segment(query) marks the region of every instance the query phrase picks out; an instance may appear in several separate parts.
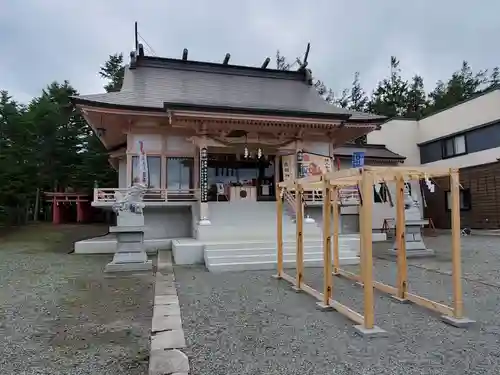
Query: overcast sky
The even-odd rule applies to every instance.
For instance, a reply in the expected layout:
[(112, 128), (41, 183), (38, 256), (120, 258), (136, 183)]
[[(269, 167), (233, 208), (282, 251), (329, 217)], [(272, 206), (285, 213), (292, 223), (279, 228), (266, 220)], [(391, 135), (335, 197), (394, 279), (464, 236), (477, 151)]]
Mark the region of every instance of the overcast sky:
[(466, 58), (475, 70), (500, 66), (500, 51), (498, 40), (500, 33), (500, 1), (430, 0), (407, 1), (395, 0), (191, 0), (0, 0), (0, 89), (7, 89), (17, 100), (28, 101), (51, 81), (68, 79), (81, 94), (101, 93), (103, 83), (96, 73), (109, 54), (123, 51), (127, 60), (134, 43), (133, 35), (134, 21), (139, 21), (139, 32), (159, 57), (180, 57), (184, 47), (189, 48), (189, 59), (221, 62), (226, 52), (231, 53), (231, 63), (259, 66), (267, 56), (273, 58), (278, 48), (291, 59), (304, 53), (307, 42), (311, 42), (310, 65), (314, 75), (336, 90), (350, 86), (354, 71), (360, 71), (363, 85), (368, 92), (388, 72), (390, 56), (395, 55), (400, 59), (404, 75), (409, 77), (416, 73), (423, 75), (429, 91), (438, 79), (446, 79)]

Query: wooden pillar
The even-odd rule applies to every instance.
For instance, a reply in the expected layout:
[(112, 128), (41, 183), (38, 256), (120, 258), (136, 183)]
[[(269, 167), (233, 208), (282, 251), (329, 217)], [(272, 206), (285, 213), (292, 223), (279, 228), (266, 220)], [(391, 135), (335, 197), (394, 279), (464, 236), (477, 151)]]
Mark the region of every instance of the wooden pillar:
[(296, 197), (296, 289), (300, 291), (303, 278), (303, 189), (301, 185), (296, 183), (295, 185)]
[(339, 272), (340, 263), (339, 256), (339, 244), (340, 222), (340, 208), (338, 194), (338, 186), (333, 186), (331, 190), (331, 194), (333, 197), (333, 202), (332, 206), (333, 214), (333, 273), (337, 275)]
[(397, 298), (401, 300), (405, 300), (408, 286), (407, 273), (407, 264), (406, 245), (405, 232), (406, 228), (405, 221), (405, 183), (403, 177), (399, 174), (396, 181), (396, 240), (397, 262)]
[(167, 177), (168, 179), (167, 172), (167, 159), (164, 153), (162, 152), (160, 158), (161, 156), (161, 160), (160, 184), (160, 188), (162, 189), (166, 189), (167, 185)]
[(373, 204), (373, 177), (370, 172), (363, 171), (361, 191), (362, 191), (362, 213), (360, 217), (362, 224), (362, 231), (361, 235), (362, 239), (362, 255), (361, 259), (362, 263), (362, 276), (364, 291), (364, 323), (363, 327), (366, 329), (374, 329), (374, 299), (373, 276), (372, 238), (372, 226)]
[(461, 245), (460, 230), (461, 232), (460, 223), (460, 196), (459, 177), (458, 170), (454, 169), (450, 169), (451, 210), (452, 247), (452, 271), (453, 293), (453, 309), (454, 317), (459, 319), (463, 318), (463, 302), (461, 276)]
[(363, 235), (364, 231), (363, 211), (364, 207), (363, 205), (364, 201), (364, 196), (361, 200), (362, 193), (360, 190), (360, 203), (358, 207), (358, 219), (360, 239), (359, 246), (360, 268), (360, 273), (361, 279), (359, 283), (361, 285), (363, 284), (364, 276), (364, 241), (365, 239)]
[(55, 224), (57, 225), (61, 223), (61, 214), (60, 209), (61, 207), (59, 206), (55, 196), (53, 198), (53, 224)]
[(283, 207), (282, 188), (276, 185), (276, 210), (277, 214), (276, 218), (277, 244), (277, 273), (276, 277), (281, 279), (283, 271)]
[(76, 203), (77, 207), (77, 217), (76, 219), (77, 223), (81, 223), (84, 222), (84, 215), (83, 202), (82, 202), (79, 200), (78, 199)]
[(126, 160), (126, 186), (128, 187), (132, 186), (132, 154), (127, 153)]
[(323, 193), (323, 257), (324, 269), (323, 276), (324, 280), (323, 291), (323, 306), (328, 306), (330, 299), (332, 296), (333, 278), (332, 273), (332, 256), (331, 233), (331, 189), (330, 180), (324, 180)]
[(274, 178), (275, 194), (277, 198), (279, 197), (278, 190), (278, 184), (280, 181), (279, 175), (280, 161), (281, 156), (277, 154), (276, 156), (275, 154), (274, 165)]
[(195, 146), (194, 163), (194, 167), (192, 172), (193, 174), (193, 188), (195, 189), (199, 189), (200, 183), (200, 152), (199, 148), (196, 144)]

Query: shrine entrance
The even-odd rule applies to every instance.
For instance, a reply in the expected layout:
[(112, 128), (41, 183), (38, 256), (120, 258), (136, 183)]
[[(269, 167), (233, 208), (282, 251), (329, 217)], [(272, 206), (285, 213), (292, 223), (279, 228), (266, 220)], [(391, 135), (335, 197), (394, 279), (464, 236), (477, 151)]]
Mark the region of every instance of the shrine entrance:
[(66, 222), (72, 222), (83, 223), (91, 220), (92, 216), (91, 198), (88, 194), (71, 192), (44, 192), (46, 199), (46, 201), (52, 204), (52, 224), (60, 224)]
[(208, 201), (218, 201), (222, 202), (242, 200), (263, 201), (273, 201), (276, 199), (275, 190), (275, 165), (276, 157), (273, 155), (264, 155), (216, 153), (209, 152), (207, 164), (208, 194)]

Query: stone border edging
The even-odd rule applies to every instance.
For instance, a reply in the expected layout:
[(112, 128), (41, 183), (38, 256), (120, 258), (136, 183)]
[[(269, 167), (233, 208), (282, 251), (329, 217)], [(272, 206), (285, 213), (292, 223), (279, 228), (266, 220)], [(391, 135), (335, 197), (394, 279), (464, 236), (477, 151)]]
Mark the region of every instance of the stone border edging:
[(188, 357), (179, 349), (186, 348), (184, 333), (182, 327), (182, 320), (175, 282), (175, 278), (173, 270), (171, 253), (166, 251), (159, 251), (157, 261), (157, 270), (155, 280), (153, 314), (151, 332), (151, 342), (149, 364), (149, 375), (187, 375), (189, 372), (189, 364)]

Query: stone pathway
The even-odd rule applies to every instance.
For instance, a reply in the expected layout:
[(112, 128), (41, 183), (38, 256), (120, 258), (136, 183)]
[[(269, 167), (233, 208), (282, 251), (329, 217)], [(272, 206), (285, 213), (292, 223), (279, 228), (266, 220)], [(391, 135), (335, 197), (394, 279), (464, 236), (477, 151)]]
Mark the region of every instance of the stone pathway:
[(171, 252), (161, 251), (158, 254), (158, 263), (155, 284), (155, 292), (153, 314), (151, 333), (151, 346), (149, 370), (149, 375), (187, 375), (189, 372), (189, 363), (188, 358), (180, 349), (185, 348), (186, 344), (182, 324), (181, 314), (177, 294), (171, 256)]

